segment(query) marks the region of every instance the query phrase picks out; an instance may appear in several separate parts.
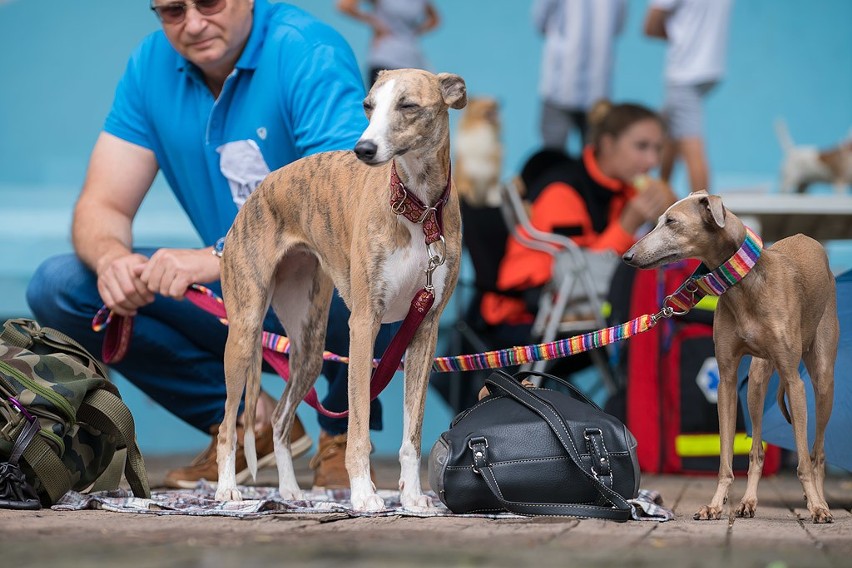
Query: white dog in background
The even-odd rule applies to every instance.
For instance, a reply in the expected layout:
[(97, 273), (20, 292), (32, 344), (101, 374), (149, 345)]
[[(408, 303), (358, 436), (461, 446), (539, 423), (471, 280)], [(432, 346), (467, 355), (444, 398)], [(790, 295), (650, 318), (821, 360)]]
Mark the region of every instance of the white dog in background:
[(779, 118), (775, 124), (776, 132), (784, 154), (781, 170), (780, 188), (782, 193), (804, 193), (810, 184), (821, 182), (833, 184), (836, 193), (844, 193), (846, 186), (852, 186), (852, 129), (846, 140), (833, 149), (821, 150), (814, 146), (795, 146), (785, 121)]

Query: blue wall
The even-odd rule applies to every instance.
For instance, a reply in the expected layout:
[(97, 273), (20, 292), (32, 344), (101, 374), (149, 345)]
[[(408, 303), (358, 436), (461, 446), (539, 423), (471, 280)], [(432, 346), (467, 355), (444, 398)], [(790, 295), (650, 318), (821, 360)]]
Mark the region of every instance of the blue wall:
[[(111, 101), (114, 86), (135, 43), (158, 25), (144, 0), (80, 0), (72, 3), (55, 0), (14, 0), (0, 4), (0, 62), (3, 70), (0, 94), (0, 183), (80, 185), (89, 151)], [(844, 137), (852, 122), (852, 3), (847, 0), (740, 0), (735, 3), (730, 36), (727, 78), (711, 97), (707, 108), (709, 152), (719, 182), (740, 175), (774, 182), (780, 153), (771, 125), (775, 117), (786, 117), (796, 140), (826, 147)], [(496, 95), (503, 101), (508, 172), (517, 168), (536, 143), (537, 107), (536, 90), (540, 43), (529, 22), (530, 2), (515, 0), (435, 0), (445, 22), (424, 41), (434, 69), (459, 73), (466, 78), (470, 92)], [(615, 99), (633, 99), (657, 106), (661, 101), (663, 44), (641, 37), (640, 28), (647, 2), (636, 0), (629, 2), (627, 27), (618, 44), (614, 88)], [(294, 2), (337, 27), (362, 59), (369, 39), (365, 27), (336, 13), (333, 0), (301, 0)]]
[[(71, 207), (81, 185), (89, 153), (111, 102), (113, 91), (129, 54), (141, 37), (158, 26), (146, 0), (15, 0), (0, 3), (0, 232), (0, 315), (26, 314), (22, 291), (38, 262), (51, 253), (69, 251), (68, 233)], [(755, 185), (774, 187), (781, 152), (772, 128), (774, 118), (785, 117), (797, 142), (828, 146), (843, 138), (852, 124), (852, 2), (845, 0), (737, 0), (732, 16), (727, 78), (711, 96), (707, 106), (707, 137), (716, 190)], [(515, 171), (537, 144), (538, 104), (536, 90), (541, 42), (529, 22), (530, 2), (515, 0), (434, 0), (443, 17), (443, 25), (424, 40), (434, 70), (455, 72), (466, 78), (469, 93), (495, 95), (503, 102), (505, 173)], [(617, 50), (614, 97), (658, 106), (662, 98), (663, 44), (643, 38), (640, 32), (646, 1), (629, 1), (629, 18)], [(135, 229), (139, 243), (193, 246), (199, 241), (160, 180), (141, 210)], [(122, 382), (137, 417), (143, 451), (187, 450), (204, 445), (204, 437), (193, 432)], [(350, 42), (362, 62), (369, 37), (365, 27), (336, 13), (333, 0), (301, 0), (294, 2), (335, 26)], [(401, 381), (396, 381), (385, 396), (388, 429), (373, 439), (379, 452), (393, 453), (399, 443)], [(429, 445), (446, 425), (450, 414), (431, 393), (423, 439)], [(309, 411), (302, 410), (307, 426), (316, 433)], [(268, 388), (279, 393), (279, 382), (267, 380)]]

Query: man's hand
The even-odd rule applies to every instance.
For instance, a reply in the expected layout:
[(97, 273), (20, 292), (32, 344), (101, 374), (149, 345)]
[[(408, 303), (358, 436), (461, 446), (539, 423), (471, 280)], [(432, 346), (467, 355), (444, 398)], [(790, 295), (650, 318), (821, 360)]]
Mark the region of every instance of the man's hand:
[(194, 283), (208, 283), (220, 279), (219, 259), (211, 254), (211, 248), (205, 249), (161, 249), (154, 253), (145, 265), (135, 266), (134, 273), (144, 285), (147, 291), (176, 299), (182, 299), (188, 287)]
[(138, 274), (148, 261), (144, 255), (132, 253), (102, 258), (97, 264), (97, 289), (106, 306), (118, 314), (125, 316), (131, 316), (136, 315), (137, 309), (154, 301), (154, 295), (139, 278)]

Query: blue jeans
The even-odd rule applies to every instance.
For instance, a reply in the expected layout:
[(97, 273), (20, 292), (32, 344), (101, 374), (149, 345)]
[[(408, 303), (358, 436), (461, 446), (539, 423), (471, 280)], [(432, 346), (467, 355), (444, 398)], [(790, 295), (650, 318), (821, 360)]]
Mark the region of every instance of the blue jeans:
[[(227, 328), (214, 317), (187, 301), (179, 301), (157, 295), (154, 302), (140, 309), (135, 319), (130, 349), (122, 361), (114, 365), (115, 369), (150, 397), (182, 420), (206, 433), (223, 419), (226, 394), (223, 365)], [(91, 330), (91, 320), (102, 304), (96, 285), (96, 275), (72, 253), (49, 258), (37, 269), (27, 288), (27, 301), (39, 324), (60, 330), (74, 338), (93, 354), (100, 355), (104, 335)], [(331, 352), (344, 355), (349, 353), (349, 310), (335, 291), (330, 311), (326, 347)], [(348, 407), (347, 365), (326, 361), (322, 372), (329, 382), (328, 394), (321, 402), (328, 410), (341, 411)], [(321, 429), (333, 436), (347, 431), (347, 419), (334, 419), (319, 415)], [(381, 356), (399, 324), (381, 326), (375, 346), (377, 356)], [(382, 430), (381, 406), (377, 398), (371, 403), (370, 429)], [(271, 310), (264, 323), (265, 329), (280, 334), (286, 333)], [(136, 251), (149, 257), (157, 249), (141, 249)], [(207, 286), (221, 296), (219, 282)], [(273, 372), (266, 365), (264, 371)]]

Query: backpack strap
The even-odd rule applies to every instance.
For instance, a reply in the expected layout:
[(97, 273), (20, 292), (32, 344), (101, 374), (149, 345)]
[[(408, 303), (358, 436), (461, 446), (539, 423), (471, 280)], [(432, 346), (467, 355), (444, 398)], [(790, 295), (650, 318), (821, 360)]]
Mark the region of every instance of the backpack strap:
[[(51, 505), (59, 500), (72, 487), (72, 480), (66, 467), (56, 453), (41, 435), (36, 435), (29, 442), (23, 452), (21, 458), (33, 472), (41, 485), (41, 492), (46, 493), (49, 498)], [(27, 421), (21, 420), (21, 428)], [(14, 430), (11, 435), (16, 436)]]
[(151, 495), (144, 462), (136, 441), (134, 424), (132, 416), (128, 408), (119, 397), (104, 389), (97, 389), (89, 393), (83, 401), (78, 411), (78, 419), (105, 433), (115, 436), (119, 443), (119, 447), (125, 446), (127, 450), (127, 457), (124, 469), (124, 473), (134, 495), (138, 497), (150, 498)]
[[(86, 395), (77, 413), (77, 419), (109, 435), (113, 435), (121, 446), (126, 447), (126, 460), (124, 472), (134, 494), (138, 496), (151, 497), (143, 460), (135, 439), (135, 429), (132, 416), (129, 410), (114, 390), (114, 386), (108, 381), (108, 370), (76, 341), (67, 335), (52, 328), (42, 327), (34, 320), (23, 318), (6, 320), (0, 335), (0, 340), (10, 345), (24, 349), (31, 349), (34, 343), (42, 344), (55, 350), (73, 355), (93, 366), (103, 379), (102, 386)], [(41, 436), (35, 435), (26, 445), (21, 456), (39, 480), (42, 487), (42, 493), (46, 493), (52, 504), (59, 500), (72, 486), (70, 473), (57, 454)], [(116, 464), (112, 463), (103, 476), (95, 483), (101, 485), (108, 484), (110, 489), (117, 487), (121, 476), (110, 472)]]
[(35, 340), (60, 351), (74, 355), (92, 364), (96, 370), (104, 379), (108, 379), (109, 375), (107, 368), (96, 358), (75, 340), (69, 336), (52, 328), (46, 327), (41, 327), (39, 335), (35, 337)]
[(32, 334), (22, 332), (17, 326), (21, 326), (29, 330), (28, 322), (33, 320), (21, 319), (9, 319), (4, 324), (2, 332), (0, 332), (0, 341), (4, 342), (15, 347), (26, 349), (30, 347), (32, 343)]
[(116, 449), (112, 459), (105, 470), (101, 474), (86, 490), (87, 493), (93, 493), (103, 491), (111, 491), (119, 487), (124, 471), (125, 466), (127, 463), (127, 448)]
[(71, 354), (92, 365), (100, 375), (106, 379), (109, 375), (106, 367), (75, 340), (66, 334), (52, 328), (40, 326), (36, 321), (25, 318), (18, 318), (5, 321), (4, 330), (0, 334), (0, 340), (16, 347), (30, 350), (34, 343), (39, 343), (45, 345), (61, 352)]

